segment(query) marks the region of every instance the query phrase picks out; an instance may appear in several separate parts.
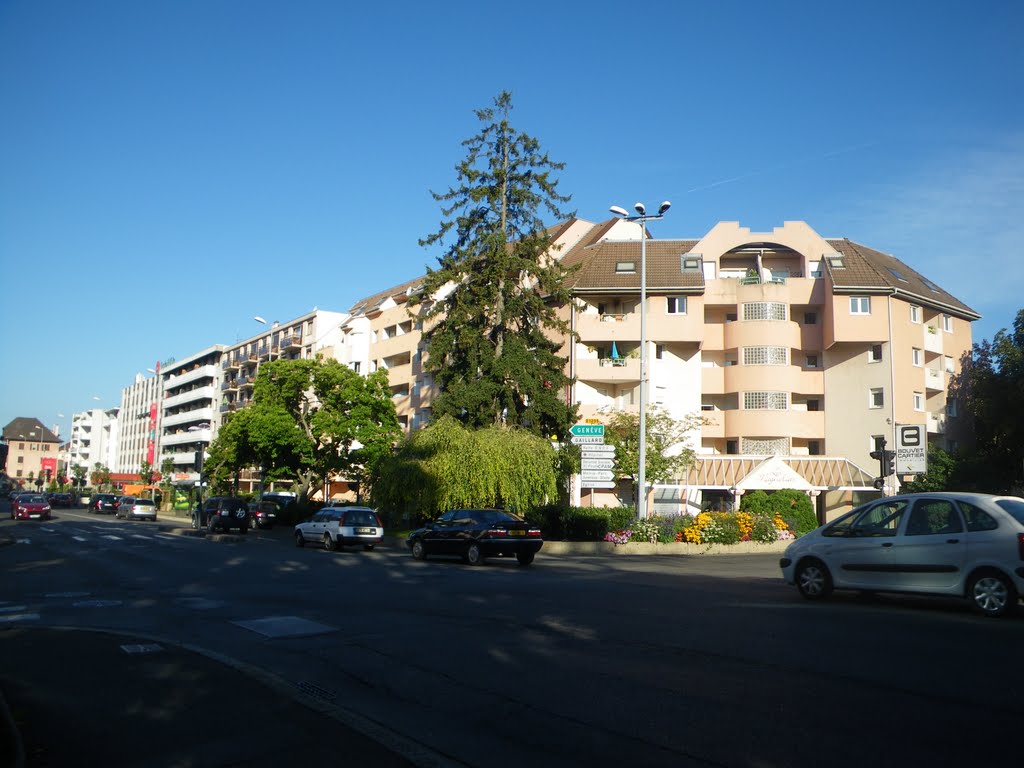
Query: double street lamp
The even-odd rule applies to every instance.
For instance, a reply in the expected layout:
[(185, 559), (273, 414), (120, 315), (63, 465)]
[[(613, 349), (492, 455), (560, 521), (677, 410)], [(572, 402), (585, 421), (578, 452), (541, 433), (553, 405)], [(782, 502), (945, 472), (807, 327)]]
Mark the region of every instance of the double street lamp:
[(636, 215), (631, 215), (624, 209), (618, 206), (610, 206), (610, 212), (626, 221), (639, 222), (641, 226), (641, 272), (640, 281), (641, 303), (640, 308), (641, 318), (639, 404), (639, 453), (637, 513), (638, 518), (647, 518), (646, 456), (646, 410), (648, 365), (647, 367), (646, 302), (646, 222), (661, 219), (671, 206), (670, 201), (664, 201), (660, 206), (657, 214), (648, 214), (644, 205), (639, 202), (635, 204)]

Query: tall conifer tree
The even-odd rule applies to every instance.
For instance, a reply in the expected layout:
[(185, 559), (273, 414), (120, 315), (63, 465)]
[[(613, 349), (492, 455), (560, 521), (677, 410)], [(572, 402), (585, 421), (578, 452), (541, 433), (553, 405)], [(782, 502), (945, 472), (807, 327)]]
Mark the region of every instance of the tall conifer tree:
[(483, 126), (478, 134), (463, 142), (468, 154), (456, 167), (458, 183), (443, 194), (431, 193), (441, 206), (444, 218), (438, 232), (420, 241), (421, 246), (444, 246), (438, 269), (428, 270), (423, 296), (430, 297), (449, 284), (453, 289), (424, 312), (430, 349), (427, 369), (433, 373), (441, 393), (432, 405), (434, 418), (450, 415), (474, 429), (497, 424), (520, 426), (542, 436), (565, 436), (575, 411), (565, 403), (566, 359), (558, 353), (572, 329), (557, 316), (557, 307), (570, 301), (565, 270), (551, 252), (551, 239), (540, 216), (547, 213), (557, 221), (569, 217), (559, 207), (570, 199), (559, 194), (551, 173), (564, 167), (543, 153), (537, 140), (510, 126), (511, 94), (503, 91), (494, 101), (494, 107), (475, 111)]

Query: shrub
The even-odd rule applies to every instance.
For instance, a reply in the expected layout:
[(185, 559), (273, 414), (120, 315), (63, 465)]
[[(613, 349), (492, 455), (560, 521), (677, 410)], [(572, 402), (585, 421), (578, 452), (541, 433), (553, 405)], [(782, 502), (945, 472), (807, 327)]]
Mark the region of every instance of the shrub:
[(625, 530), (629, 529), (636, 518), (636, 512), (634, 507), (628, 506), (613, 508), (608, 508), (609, 518), (609, 526), (610, 530)]
[(592, 541), (601, 541), (609, 531), (609, 514), (607, 509), (601, 508), (583, 508), (577, 507), (570, 509), (566, 529), (566, 535), (569, 540)]
[(787, 527), (797, 536), (801, 536), (819, 527), (813, 504), (807, 494), (791, 489), (784, 489), (776, 492), (770, 497), (773, 509), (785, 522)]
[(769, 496), (764, 490), (757, 490), (752, 492), (744, 494), (741, 498), (740, 507), (740, 511), (747, 512), (755, 516), (762, 513), (768, 512), (770, 507)]

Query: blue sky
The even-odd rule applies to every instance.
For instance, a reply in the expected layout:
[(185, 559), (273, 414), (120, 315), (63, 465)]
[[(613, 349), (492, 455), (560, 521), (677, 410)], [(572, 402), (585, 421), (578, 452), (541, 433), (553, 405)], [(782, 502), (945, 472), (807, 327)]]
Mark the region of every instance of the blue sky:
[(464, 151), (460, 142), (478, 130), (474, 112), (505, 88), (514, 94), (513, 123), (566, 165), (559, 183), (580, 218), (603, 221), (611, 204), (674, 202), (668, 217), (650, 227), (657, 238), (698, 237), (724, 219), (762, 230), (800, 219), (826, 237), (846, 237), (894, 254), (983, 314), (973, 338), (989, 339), (1024, 307), (1024, 121), (1022, 2), (665, 2), (633, 6), (619, 2), (392, 2), (384, 6), (308, 0), (287, 3), (233, 0), (0, 0), (0, 316), (8, 343), (0, 359), (0, 425), (24, 415), (67, 429), (71, 412), (119, 403), (121, 389), (157, 361), (252, 336), (261, 329), (252, 316), (288, 320), (316, 308), (344, 311), (360, 298), (423, 273), (438, 255), (417, 245), (442, 219), (429, 190), (445, 190)]

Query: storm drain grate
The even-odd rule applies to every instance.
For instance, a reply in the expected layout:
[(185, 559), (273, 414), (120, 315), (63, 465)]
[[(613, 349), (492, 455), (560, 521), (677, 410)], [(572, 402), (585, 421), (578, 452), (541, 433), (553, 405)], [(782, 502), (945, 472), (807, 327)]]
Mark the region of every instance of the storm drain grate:
[(336, 694), (313, 683), (304, 681), (297, 683), (298, 689), (307, 695), (311, 696), (331, 704), (335, 703), (337, 698)]
[(123, 651), (128, 654), (141, 654), (154, 653), (163, 651), (163, 647), (161, 645), (154, 643), (148, 644), (126, 644), (120, 646)]

